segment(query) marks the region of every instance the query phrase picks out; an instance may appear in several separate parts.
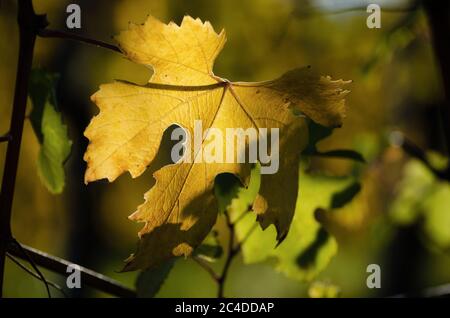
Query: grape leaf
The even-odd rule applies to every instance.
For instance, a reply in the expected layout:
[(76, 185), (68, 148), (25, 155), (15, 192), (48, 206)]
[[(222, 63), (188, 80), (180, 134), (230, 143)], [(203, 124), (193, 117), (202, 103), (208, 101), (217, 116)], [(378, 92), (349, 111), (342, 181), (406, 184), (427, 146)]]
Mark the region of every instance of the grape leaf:
[(57, 194), (63, 191), (65, 183), (64, 163), (69, 155), (71, 150), (72, 143), (68, 136), (67, 127), (62, 121), (62, 117), (58, 110), (54, 90), (56, 80), (57, 76), (39, 69), (34, 69), (31, 74), (30, 81), (29, 95), (33, 105), (30, 115), (31, 124), (41, 146), (38, 157), (37, 165), (38, 169), (38, 174), (42, 182), (51, 193)]
[[(347, 82), (317, 75), (308, 68), (293, 69), (274, 80), (250, 83), (240, 82), (230, 82), (213, 74), (213, 65), (226, 40), (225, 31), (216, 33), (209, 22), (205, 22), (186, 16), (179, 27), (174, 23), (164, 24), (150, 15), (144, 25), (131, 24), (128, 30), (120, 33), (116, 38), (123, 53), (130, 60), (153, 68), (154, 73), (148, 84), (141, 85), (120, 81), (103, 85), (91, 98), (101, 111), (93, 119), (84, 133), (90, 142), (84, 158), (87, 163), (85, 183), (105, 178), (111, 182), (127, 170), (133, 178), (140, 176), (154, 161), (165, 129), (172, 124), (179, 125), (193, 136), (194, 120), (202, 120), (203, 129), (216, 128), (225, 133), (226, 128), (257, 128), (279, 128), (279, 148), (280, 160), (278, 173), (261, 177), (261, 186), (253, 208), (263, 229), (274, 223), (277, 233), (277, 240), (281, 241), (286, 237), (295, 209), (298, 175), (292, 172), (292, 166), (296, 166), (302, 149), (306, 146), (308, 135), (304, 116), (295, 115), (301, 113), (324, 126), (341, 126), (344, 115), (344, 97), (349, 92), (342, 88)], [(153, 173), (156, 183), (145, 195), (145, 200), (129, 218), (146, 224), (139, 233), (140, 241), (137, 251), (126, 262), (124, 270), (145, 269), (156, 265), (173, 256), (187, 256), (201, 243), (213, 226), (217, 217), (217, 204), (213, 191), (215, 177), (223, 172), (236, 175), (243, 185), (247, 185), (251, 167), (251, 163), (206, 163), (193, 161), (195, 163), (179, 163), (165, 166)], [(201, 141), (200, 150), (189, 149), (191, 158), (195, 158), (211, 143), (211, 137), (208, 133)], [(247, 150), (248, 146), (259, 141), (257, 136), (237, 150), (236, 154)]]
[(240, 219), (235, 224), (237, 236), (240, 241), (244, 241), (242, 248), (244, 262), (249, 264), (264, 261), (270, 259), (274, 260), (273, 264), (278, 271), (293, 279), (304, 281), (308, 281), (312, 279), (327, 266), (331, 258), (337, 253), (337, 244), (335, 240), (315, 218), (315, 212), (333, 209), (341, 207), (353, 199), (356, 193), (356, 183), (353, 177), (335, 177), (317, 174), (308, 174), (303, 171), (300, 172), (300, 184), (296, 210), (288, 237), (274, 250), (274, 240), (275, 234), (272, 227), (264, 231), (254, 226), (254, 214), (246, 213), (243, 217), (238, 217), (248, 210), (248, 203), (252, 201), (258, 189), (258, 173), (255, 169), (248, 189), (240, 188), (236, 197), (230, 202), (228, 210), (235, 220)]

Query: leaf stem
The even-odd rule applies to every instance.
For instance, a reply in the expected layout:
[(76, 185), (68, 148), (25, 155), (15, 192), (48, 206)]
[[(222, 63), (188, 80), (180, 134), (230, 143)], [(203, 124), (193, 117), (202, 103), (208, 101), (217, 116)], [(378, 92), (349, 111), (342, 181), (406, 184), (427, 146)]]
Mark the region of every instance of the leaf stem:
[(214, 281), (218, 282), (220, 278), (217, 274), (205, 261), (200, 258), (196, 256), (192, 256), (194, 257), (191, 257), (193, 261), (197, 263), (200, 266), (212, 277)]
[[(81, 266), (78, 266), (81, 274), (81, 280), (84, 284), (115, 296), (121, 297), (132, 298), (136, 297), (135, 291), (124, 286), (118, 282), (106, 276)], [(68, 261), (41, 251), (25, 245), (21, 243), (21, 248), (26, 251), (29, 256), (33, 259), (34, 263), (47, 269), (58, 273), (65, 276), (67, 275), (67, 269), (69, 265), (76, 265)], [(22, 259), (26, 259), (21, 250), (16, 244), (10, 244), (9, 247), (8, 252), (12, 255)]]
[(102, 41), (89, 38), (72, 33), (67, 32), (58, 30), (54, 30), (45, 28), (38, 31), (38, 35), (43, 38), (56, 38), (67, 39), (71, 40), (85, 43), (111, 50), (115, 52), (121, 53), (121, 50), (116, 46)]
[[(26, 105), (28, 93), (28, 86), (32, 63), (35, 40), (37, 35), (44, 37), (54, 37), (70, 39), (106, 48), (117, 52), (121, 50), (113, 45), (107, 43), (60, 31), (44, 29), (48, 24), (44, 15), (35, 14), (31, 0), (20, 0), (18, 4), (19, 50), (13, 106), (9, 132), (0, 137), (0, 142), (8, 141), (0, 197), (0, 297), (2, 297), (5, 258), (7, 253), (29, 261), (38, 274), (39, 278), (45, 283), (48, 292), (48, 284), (36, 264), (64, 275), (66, 275), (67, 266), (72, 264), (65, 260), (17, 243), (12, 237), (10, 224), (15, 185), (24, 121), (26, 117)], [(112, 279), (85, 268), (80, 267), (83, 280), (86, 284), (113, 295), (125, 297), (135, 297), (135, 292), (121, 285)]]
[(227, 212), (224, 213), (227, 227), (229, 230), (229, 235), (227, 256), (225, 262), (225, 263), (220, 275), (219, 275), (204, 261), (202, 259), (195, 256), (191, 257), (193, 261), (194, 261), (206, 271), (218, 285), (217, 298), (224, 298), (224, 288), (225, 282), (228, 276), (229, 270), (232, 262), (235, 257), (241, 250), (242, 245), (253, 232), (257, 226), (257, 222), (250, 229), (243, 239), (237, 242), (235, 236), (235, 224), (243, 218), (243, 217), (248, 211), (240, 215), (233, 223)]

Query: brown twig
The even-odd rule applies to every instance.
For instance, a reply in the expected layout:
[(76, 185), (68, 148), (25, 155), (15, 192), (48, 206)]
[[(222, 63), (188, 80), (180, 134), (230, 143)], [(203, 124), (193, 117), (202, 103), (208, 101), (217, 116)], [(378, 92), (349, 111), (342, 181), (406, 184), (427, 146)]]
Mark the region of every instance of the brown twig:
[(232, 262), (235, 256), (239, 253), (240, 249), (240, 244), (235, 248), (235, 228), (226, 210), (224, 214), (229, 231), (228, 252), (222, 272), (218, 279), (218, 287), (217, 298), (224, 298), (224, 288), (225, 282), (228, 276), (229, 270)]
[(45, 38), (58, 38), (71, 40), (85, 43), (99, 47), (105, 48), (116, 52), (121, 53), (121, 50), (117, 46), (101, 41), (89, 38), (72, 33), (57, 30), (45, 29), (47, 28), (38, 30), (38, 36)]
[[(7, 257), (14, 263), (19, 267), (30, 275), (37, 279), (41, 281), (45, 284), (56, 289), (67, 298), (68, 296), (62, 288), (62, 287), (55, 283), (51, 281), (47, 280), (43, 281), (41, 277), (37, 274), (32, 271), (20, 262), (14, 257), (11, 254), (7, 253)], [(51, 295), (49, 295), (50, 299)]]
[(194, 261), (207, 272), (218, 285), (217, 298), (224, 298), (224, 288), (225, 282), (228, 276), (229, 270), (232, 262), (235, 257), (241, 250), (242, 245), (248, 238), (253, 232), (256, 228), (258, 224), (256, 222), (254, 225), (243, 238), (243, 239), (236, 243), (235, 232), (235, 224), (239, 221), (243, 219), (243, 217), (248, 211), (240, 215), (233, 223), (227, 212), (224, 213), (227, 226), (229, 230), (229, 238), (228, 245), (227, 254), (223, 268), (220, 274), (218, 274), (204, 261), (200, 258), (195, 256), (191, 257), (193, 261)]
[(12, 238), (12, 242), (11, 243), (18, 247), (18, 248), (22, 254), (24, 259), (28, 261), (28, 262), (32, 267), (45, 285), (47, 293), (49, 298), (51, 298), (51, 295), (48, 282), (42, 273), (36, 265), (32, 258), (28, 253), (16, 239)]
[[(124, 286), (118, 282), (108, 277), (81, 266), (78, 266), (81, 274), (81, 281), (85, 284), (99, 290), (116, 296), (130, 298), (136, 297), (135, 291)], [(67, 275), (67, 267), (75, 265), (68, 261), (41, 251), (25, 245), (21, 244), (22, 247), (33, 260), (36, 264), (45, 268), (63, 275)], [(12, 255), (23, 259), (25, 258), (21, 250), (15, 245), (11, 244), (9, 247), (8, 252)]]
[[(25, 118), (29, 79), (31, 70), (35, 39), (37, 34), (44, 37), (57, 37), (75, 40), (103, 47), (120, 52), (117, 47), (100, 41), (88, 39), (77, 35), (65, 33), (60, 31), (46, 30), (47, 22), (44, 15), (35, 15), (31, 0), (20, 0), (18, 4), (19, 52), (14, 99), (9, 133), (1, 137), (0, 141), (9, 141), (7, 149), (0, 198), (0, 298), (2, 294), (5, 258), (7, 253), (26, 260), (31, 264), (38, 274), (41, 280), (45, 282), (48, 290), (47, 282), (37, 267), (36, 264), (64, 275), (66, 274), (67, 267), (72, 264), (62, 259), (20, 244), (10, 244), (15, 242), (12, 237), (10, 223), (13, 198), (20, 151), (23, 127)], [(134, 291), (105, 276), (80, 266), (81, 277), (86, 284), (113, 295), (124, 297), (135, 297)]]
[(196, 256), (191, 257), (194, 262), (195, 262), (201, 267), (211, 276), (214, 281), (218, 282), (220, 278), (217, 274), (205, 261), (200, 258)]

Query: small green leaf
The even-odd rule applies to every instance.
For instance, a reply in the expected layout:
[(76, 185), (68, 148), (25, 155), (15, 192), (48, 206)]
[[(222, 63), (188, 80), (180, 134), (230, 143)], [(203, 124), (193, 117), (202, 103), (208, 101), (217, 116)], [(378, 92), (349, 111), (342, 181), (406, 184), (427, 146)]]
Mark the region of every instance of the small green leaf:
[(165, 262), (161, 265), (159, 267), (143, 271), (139, 274), (136, 280), (136, 290), (138, 298), (153, 298), (157, 293), (160, 289), (172, 269), (176, 259), (174, 258)]
[(65, 183), (64, 163), (70, 153), (72, 143), (69, 139), (66, 125), (63, 124), (61, 116), (57, 109), (54, 89), (57, 76), (38, 69), (36, 69), (31, 72), (29, 95), (31, 99), (33, 106), (30, 116), (31, 124), (41, 146), (39, 153), (37, 162), (38, 168), (38, 175), (43, 183), (51, 193), (57, 194), (63, 191)]
[(448, 251), (450, 247), (450, 184), (444, 181), (440, 182), (438, 181), (434, 188), (434, 190), (430, 195), (426, 197), (423, 203), (423, 208), (425, 216), (423, 227), (425, 232), (432, 243), (442, 249)]
[[(228, 194), (227, 198), (218, 196), (219, 201), (224, 205), (228, 202), (227, 211), (235, 224), (236, 234), (239, 241), (245, 240), (242, 246), (243, 261), (248, 264), (274, 259), (273, 266), (288, 277), (302, 281), (311, 280), (326, 267), (337, 251), (337, 243), (333, 236), (329, 235), (315, 217), (315, 212), (319, 209), (330, 209), (334, 206), (341, 206), (350, 201), (357, 194), (354, 177), (332, 177), (320, 175), (311, 175), (301, 171), (299, 182), (300, 186), (296, 210), (289, 233), (285, 240), (276, 248), (276, 232), (274, 227), (270, 227), (263, 231), (255, 222), (256, 216), (254, 212), (247, 213), (258, 191), (260, 179), (259, 171), (256, 166), (253, 170), (248, 188), (239, 187), (238, 183), (229, 182), (232, 186), (232, 190), (219, 192)], [(334, 200), (332, 196), (338, 193), (345, 193), (346, 189), (348, 193)], [(238, 187), (237, 191), (234, 187)]]

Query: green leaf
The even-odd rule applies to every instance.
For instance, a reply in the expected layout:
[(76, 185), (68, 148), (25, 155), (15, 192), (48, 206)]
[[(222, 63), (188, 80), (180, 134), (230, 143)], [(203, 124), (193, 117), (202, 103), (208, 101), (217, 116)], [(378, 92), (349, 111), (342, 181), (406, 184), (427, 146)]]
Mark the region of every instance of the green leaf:
[[(288, 236), (279, 246), (275, 248), (276, 240), (276, 232), (274, 227), (270, 227), (263, 231), (255, 221), (256, 217), (255, 213), (246, 213), (251, 205), (259, 189), (259, 172), (256, 166), (252, 171), (251, 179), (248, 188), (239, 187), (237, 183), (233, 184), (233, 188), (228, 193), (228, 197), (219, 197), (219, 202), (225, 205), (228, 199), (229, 204), (227, 210), (235, 224), (236, 232), (239, 241), (243, 241), (242, 250), (244, 262), (248, 264), (270, 260), (277, 270), (283, 273), (290, 278), (305, 281), (313, 279), (316, 275), (326, 267), (331, 259), (337, 253), (337, 244), (334, 238), (326, 232), (322, 226), (315, 218), (315, 212), (319, 209), (330, 209), (334, 206), (339, 207), (351, 200), (357, 194), (354, 177), (332, 177), (320, 175), (309, 175), (302, 171), (300, 175), (300, 181), (299, 194), (294, 217)], [(337, 193), (347, 193), (340, 198), (333, 197)], [(237, 195), (230, 200), (230, 193)]]
[(402, 225), (410, 225), (416, 222), (421, 213), (420, 205), (424, 198), (429, 195), (435, 179), (433, 174), (424, 164), (415, 159), (410, 161), (404, 166), (402, 180), (398, 183), (396, 191), (396, 196), (390, 207), (390, 216), (395, 223)]
[(138, 298), (153, 298), (157, 293), (160, 289), (164, 282), (168, 276), (175, 262), (176, 257), (165, 262), (161, 265), (155, 268), (143, 271), (139, 274), (136, 280), (136, 290)]
[(390, 215), (393, 221), (400, 225), (410, 225), (414, 223), (419, 223), (422, 231), (429, 245), (444, 250), (450, 249), (450, 208), (450, 183), (437, 179), (431, 170), (419, 160), (412, 159), (404, 166), (403, 177), (398, 186), (396, 196), (391, 206)]
[(435, 151), (427, 151), (426, 154), (426, 159), (431, 166), (435, 169), (439, 171), (444, 171), (449, 168), (449, 158)]
[(213, 262), (220, 258), (223, 254), (223, 250), (218, 239), (218, 234), (216, 231), (212, 231), (206, 238), (202, 244), (194, 250), (193, 255), (209, 262)]
[(43, 183), (51, 193), (57, 194), (63, 191), (65, 182), (64, 163), (70, 153), (72, 143), (69, 139), (66, 125), (63, 124), (61, 116), (57, 109), (54, 89), (57, 76), (38, 69), (36, 69), (31, 72), (29, 93), (33, 106), (30, 116), (31, 124), (41, 146), (38, 157), (37, 165), (38, 167), (38, 175)]

